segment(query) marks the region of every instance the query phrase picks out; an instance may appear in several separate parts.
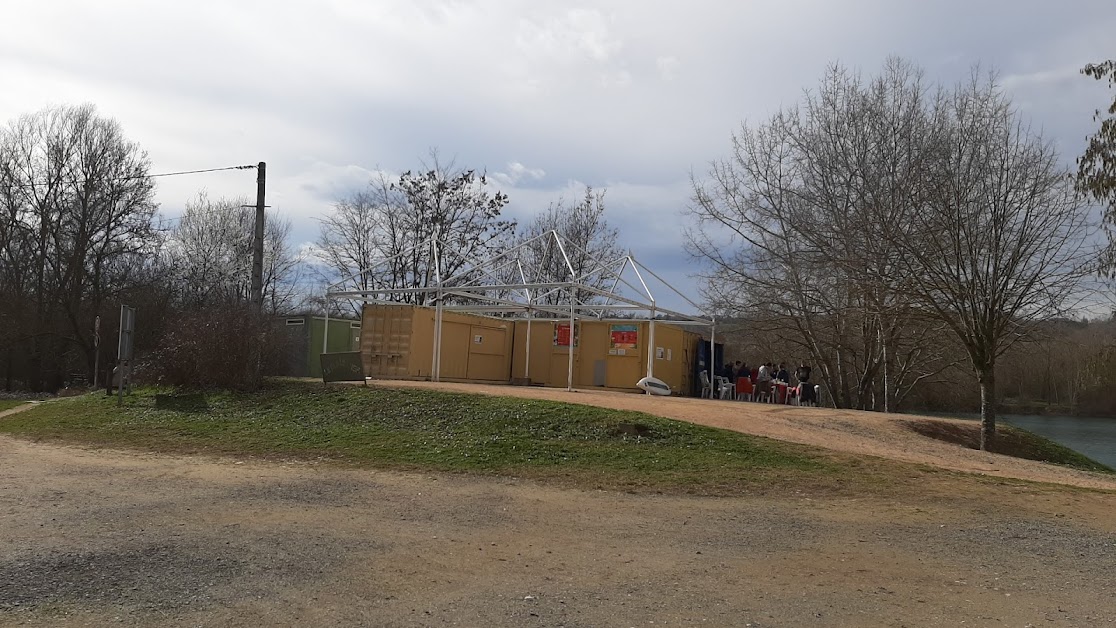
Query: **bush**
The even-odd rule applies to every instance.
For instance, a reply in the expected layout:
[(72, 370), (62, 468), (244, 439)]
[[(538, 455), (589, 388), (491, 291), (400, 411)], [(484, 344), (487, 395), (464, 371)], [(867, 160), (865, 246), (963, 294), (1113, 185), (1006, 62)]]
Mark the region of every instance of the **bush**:
[(259, 373), (270, 371), (286, 357), (286, 337), (274, 323), (274, 317), (256, 315), (252, 307), (246, 304), (233, 304), (176, 315), (166, 326), (166, 330), (156, 349), (138, 362), (135, 379), (148, 383), (192, 389), (203, 388), (218, 388), (238, 390), (251, 390), (259, 386)]

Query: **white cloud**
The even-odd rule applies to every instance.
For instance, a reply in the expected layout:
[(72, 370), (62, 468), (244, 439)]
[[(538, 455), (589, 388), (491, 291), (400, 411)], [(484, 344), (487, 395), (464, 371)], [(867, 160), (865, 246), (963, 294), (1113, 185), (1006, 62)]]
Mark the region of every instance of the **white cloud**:
[[(687, 174), (730, 150), (730, 134), (744, 120), (762, 119), (816, 85), (827, 64), (838, 61), (872, 74), (891, 53), (925, 64), (929, 78), (948, 83), (963, 79), (976, 61), (996, 67), (1020, 105), (1071, 157), (1092, 127), (1092, 111), (1112, 100), (1105, 86), (1076, 75), (1076, 68), (1110, 56), (1116, 17), (1106, 0), (1080, 0), (1072, 10), (1044, 0), (1021, 0), (1008, 12), (998, 4), (951, 0), (917, 4), (864, 0), (856, 8), (821, 0), (673, 3), (657, 0), (555, 3), (490, 0), (283, 0), (266, 5), (205, 0), (188, 3), (154, 3), (132, 0), (93, 3), (60, 0), (56, 2), (11, 2), (4, 9), (0, 122), (49, 104), (93, 102), (148, 151), (158, 172), (268, 162), (268, 203), (292, 218), (298, 242), (316, 238), (316, 221), (337, 198), (363, 186), (380, 168), (393, 173), (416, 167), (430, 147), (438, 147), (462, 166), (488, 170), (511, 197), (508, 213), (526, 217), (562, 196), (577, 197), (583, 184), (609, 188), (606, 203), (625, 244), (683, 276), (692, 265), (680, 251)], [(236, 172), (159, 179), (158, 199), (170, 215), (201, 187), (218, 196), (255, 196), (252, 173)]]
[(678, 70), (681, 64), (678, 58), (674, 56), (661, 56), (656, 59), (656, 65), (659, 75), (663, 80), (670, 81), (676, 77)]
[(518, 162), (509, 162), (506, 167), (507, 172), (497, 172), (489, 173), (489, 178), (502, 185), (510, 187), (514, 186), (520, 181), (525, 179), (533, 181), (541, 180), (546, 174), (545, 170), (538, 168), (529, 168)]

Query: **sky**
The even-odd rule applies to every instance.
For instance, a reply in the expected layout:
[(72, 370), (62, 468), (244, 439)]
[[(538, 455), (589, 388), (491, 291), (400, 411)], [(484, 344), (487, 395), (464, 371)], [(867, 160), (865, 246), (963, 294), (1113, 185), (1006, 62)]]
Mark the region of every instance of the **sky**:
[[(691, 173), (700, 177), (710, 162), (729, 154), (732, 133), (799, 101), (833, 62), (873, 75), (891, 55), (922, 66), (930, 79), (948, 85), (966, 78), (975, 64), (996, 71), (1026, 120), (1056, 143), (1070, 164), (1095, 128), (1092, 113), (1113, 100), (1107, 86), (1078, 74), (1084, 64), (1116, 57), (1116, 12), (1110, 0), (1014, 0), (678, 1), (629, 0), (589, 2), (389, 0), (250, 1), (62, 0), (4, 3), (0, 59), (0, 124), (49, 106), (92, 103), (146, 150), (157, 173), (267, 162), (267, 204), (292, 222), (295, 247), (312, 242), (335, 201), (363, 188), (377, 171), (396, 173), (419, 167), (433, 149), (462, 167), (484, 171), (511, 198), (506, 214), (523, 222), (560, 198), (576, 200), (586, 184), (605, 191), (606, 218), (620, 230), (620, 244), (680, 290), (697, 300), (696, 264), (683, 250)], [(158, 179), (157, 200), (165, 217), (177, 216), (195, 193), (255, 199), (254, 171), (233, 171)], [(652, 287), (662, 305), (692, 312), (693, 308), (660, 286)]]

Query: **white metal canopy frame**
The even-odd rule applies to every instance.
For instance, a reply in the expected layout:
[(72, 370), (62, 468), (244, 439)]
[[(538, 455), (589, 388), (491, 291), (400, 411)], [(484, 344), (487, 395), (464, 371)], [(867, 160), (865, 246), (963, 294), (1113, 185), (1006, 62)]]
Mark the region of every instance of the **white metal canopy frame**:
[[(576, 321), (586, 319), (648, 322), (647, 377), (653, 377), (655, 324), (657, 316), (669, 316), (671, 325), (710, 327), (709, 371), (712, 382), (715, 332), (715, 318), (687, 314), (658, 306), (655, 297), (644, 278), (644, 272), (700, 312), (701, 307), (629, 253), (612, 260), (602, 261), (553, 229), (481, 261), (458, 251), (435, 237), (350, 275), (326, 288), (326, 321), (322, 352), (327, 353), (329, 304), (338, 299), (393, 305), (401, 305), (388, 297), (403, 295), (422, 295), (421, 304), (435, 306), (435, 320), (432, 381), (440, 381), (442, 321), (444, 311), (507, 315), (527, 321), (526, 355), (524, 377), (529, 377), (531, 322), (569, 321), (571, 331), (566, 390), (573, 391), (574, 335)], [(427, 287), (391, 287), (375, 285), (375, 271), (425, 248), (432, 263), (434, 284)], [(450, 250), (462, 263), (451, 275), (443, 276), (443, 254)], [(541, 251), (543, 258), (559, 261), (556, 271), (533, 266), (535, 254)], [(343, 289), (358, 278), (372, 279), (372, 289)], [(578, 273), (569, 259), (571, 254), (588, 261), (589, 269)], [(615, 312), (648, 313), (645, 317), (615, 319)], [(599, 287), (611, 283), (609, 290)]]

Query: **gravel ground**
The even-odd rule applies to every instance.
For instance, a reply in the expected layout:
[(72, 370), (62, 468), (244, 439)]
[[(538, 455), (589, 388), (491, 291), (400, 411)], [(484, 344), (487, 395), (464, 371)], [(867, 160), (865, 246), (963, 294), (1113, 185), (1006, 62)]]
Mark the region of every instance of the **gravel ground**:
[(50, 445), (0, 437), (0, 625), (64, 626), (145, 625), (192, 626), (324, 625), (381, 626), (613, 626), (686, 625), (731, 626), (1115, 626), (1116, 493), (982, 481), (961, 476), (939, 480), (931, 494), (826, 498), (771, 490), (763, 497), (715, 499), (560, 489), (508, 478), (389, 473), (307, 464), (127, 453)]
[[(770, 490), (763, 498), (703, 499), (562, 490), (511, 480), (341, 470), (309, 464), (158, 456), (58, 447), (0, 438), (0, 625), (381, 625), (385, 626), (820, 625), (1113, 625), (1116, 609), (1109, 592), (1116, 589), (1116, 493), (939, 478), (926, 491), (902, 497), (819, 498)], [(463, 386), (462, 390), (531, 396), (634, 409), (800, 442), (989, 474), (1103, 487), (1108, 478), (961, 449), (912, 436), (882, 416), (702, 400), (664, 400), (609, 393)]]

